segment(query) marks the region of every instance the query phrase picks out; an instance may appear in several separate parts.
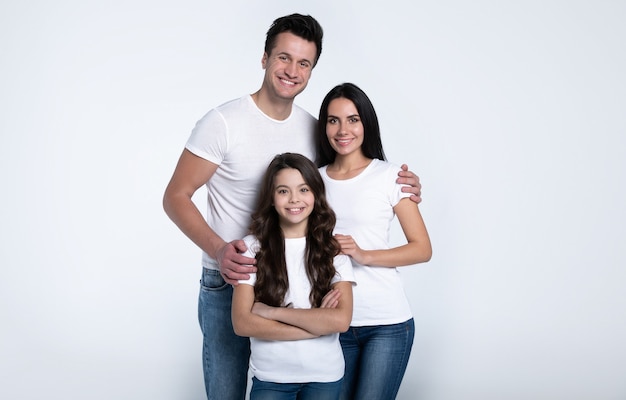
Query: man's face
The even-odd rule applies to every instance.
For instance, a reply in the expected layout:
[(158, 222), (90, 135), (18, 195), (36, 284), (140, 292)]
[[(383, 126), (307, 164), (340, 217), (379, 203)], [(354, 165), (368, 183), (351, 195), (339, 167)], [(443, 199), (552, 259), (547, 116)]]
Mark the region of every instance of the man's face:
[(316, 53), (316, 47), (315, 43), (306, 40), (289, 32), (284, 32), (277, 35), (275, 45), (270, 54), (264, 53), (262, 61), (262, 65), (265, 70), (264, 85), (272, 95), (282, 99), (292, 100), (307, 87), (315, 61)]

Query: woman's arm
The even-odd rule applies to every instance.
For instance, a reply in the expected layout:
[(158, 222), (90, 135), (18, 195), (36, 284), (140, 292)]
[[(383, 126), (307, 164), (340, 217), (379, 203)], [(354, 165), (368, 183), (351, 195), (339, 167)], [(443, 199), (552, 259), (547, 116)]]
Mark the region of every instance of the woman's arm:
[(313, 338), (319, 336), (300, 328), (277, 321), (265, 318), (253, 313), (252, 310), (254, 303), (254, 287), (247, 284), (238, 284), (234, 289), (232, 303), (232, 321), (234, 330), (237, 335), (247, 337), (253, 337), (268, 340), (297, 340)]
[(372, 250), (362, 250), (350, 235), (335, 235), (342, 248), (342, 253), (347, 254), (362, 265), (371, 265), (387, 267), (393, 267), (409, 265), (429, 261), (432, 255), (432, 250), (429, 236), (420, 212), (418, 206), (408, 198), (403, 198), (394, 208), (402, 229), (407, 240), (407, 244), (390, 249)]
[(335, 307), (331, 306), (327, 307), (306, 309), (299, 309), (280, 307), (274, 307), (268, 306), (262, 303), (255, 303), (252, 312), (262, 317), (298, 327), (318, 336), (347, 331), (350, 325), (352, 317), (352, 307), (353, 303), (352, 290), (352, 282), (342, 281), (334, 284), (333, 289), (339, 291), (339, 296)]

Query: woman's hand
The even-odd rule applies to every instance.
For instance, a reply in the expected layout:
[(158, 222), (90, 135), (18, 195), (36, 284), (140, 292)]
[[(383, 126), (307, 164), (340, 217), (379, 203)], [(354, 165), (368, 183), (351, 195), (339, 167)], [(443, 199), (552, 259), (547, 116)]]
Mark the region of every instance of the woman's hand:
[(355, 241), (350, 235), (336, 234), (334, 235), (340, 245), (342, 253), (351, 257), (359, 263), (363, 265), (368, 265), (365, 259), (366, 251), (361, 249)]

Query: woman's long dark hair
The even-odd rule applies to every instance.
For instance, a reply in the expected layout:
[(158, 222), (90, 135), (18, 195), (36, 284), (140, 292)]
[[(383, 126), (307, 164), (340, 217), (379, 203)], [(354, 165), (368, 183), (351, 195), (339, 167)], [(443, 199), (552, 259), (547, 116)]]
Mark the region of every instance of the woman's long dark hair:
[(298, 170), (314, 195), (314, 208), (308, 219), (306, 236), (305, 269), (312, 288), (309, 297), (312, 307), (319, 307), (323, 298), (331, 288), (331, 282), (336, 272), (333, 260), (340, 250), (340, 246), (332, 234), (336, 220), (335, 214), (327, 203), (324, 183), (315, 164), (301, 154), (285, 153), (276, 156), (269, 165), (261, 185), (256, 209), (252, 215), (251, 232), (260, 241), (260, 250), (256, 253), (257, 267), (257, 279), (254, 287), (256, 300), (275, 307), (285, 306), (284, 299), (289, 286), (285, 256), (284, 236), (279, 224), (279, 216), (273, 205), (274, 183), (275, 177), (280, 170), (290, 168)]
[(366, 158), (385, 160), (385, 155), (383, 149), (378, 119), (373, 104), (365, 92), (353, 83), (344, 83), (334, 87), (325, 97), (320, 107), (316, 136), (316, 144), (317, 156), (316, 163), (319, 167), (331, 164), (335, 159), (336, 153), (329, 143), (326, 133), (326, 127), (328, 116), (328, 108), (331, 101), (338, 98), (344, 98), (353, 102), (361, 119), (364, 130), (364, 139), (361, 149)]

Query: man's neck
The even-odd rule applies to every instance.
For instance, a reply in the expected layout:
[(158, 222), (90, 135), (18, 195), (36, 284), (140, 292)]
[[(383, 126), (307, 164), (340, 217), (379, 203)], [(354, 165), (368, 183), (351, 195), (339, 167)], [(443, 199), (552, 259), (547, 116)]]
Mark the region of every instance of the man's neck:
[(276, 120), (285, 120), (290, 116), (293, 104), (293, 99), (290, 100), (273, 98), (267, 95), (266, 91), (260, 90), (250, 95), (259, 109), (269, 117)]

